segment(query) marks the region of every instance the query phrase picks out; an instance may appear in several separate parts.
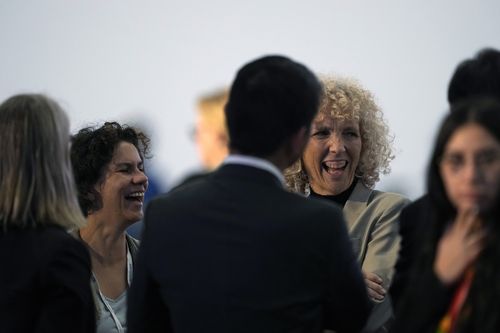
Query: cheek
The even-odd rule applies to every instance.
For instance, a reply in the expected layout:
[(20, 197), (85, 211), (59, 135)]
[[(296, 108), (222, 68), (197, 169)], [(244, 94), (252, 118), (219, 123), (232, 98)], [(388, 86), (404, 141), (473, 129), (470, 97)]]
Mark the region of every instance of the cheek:
[(314, 147), (309, 143), (304, 151), (302, 161), (304, 167), (307, 173), (308, 173), (314, 168), (315, 160)]
[(488, 173), (488, 178), (487, 182), (490, 184), (496, 184), (496, 187), (497, 189), (500, 184), (500, 163), (498, 163), (499, 165), (491, 169)]
[(352, 156), (351, 157), (354, 163), (353, 167), (357, 167), (359, 163), (361, 156), (362, 145), (361, 140), (355, 140), (357, 141), (353, 141), (350, 146), (350, 151), (352, 152)]
[(491, 171), (486, 182), (488, 184), (488, 188), (491, 189), (491, 196), (493, 197), (497, 197), (500, 193), (500, 166)]
[(460, 202), (458, 200), (458, 186), (461, 185), (457, 182), (456, 177), (453, 176), (450, 171), (448, 171), (441, 169), (440, 174), (441, 172), (441, 177), (442, 179), (445, 192), (449, 200), (452, 204), (453, 206), (458, 207), (460, 206)]

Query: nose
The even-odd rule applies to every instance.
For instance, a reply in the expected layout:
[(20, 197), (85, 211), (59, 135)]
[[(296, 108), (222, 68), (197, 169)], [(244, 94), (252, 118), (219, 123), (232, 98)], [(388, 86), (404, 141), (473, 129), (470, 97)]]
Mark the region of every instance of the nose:
[(341, 136), (337, 135), (332, 135), (328, 141), (329, 149), (330, 152), (335, 153), (345, 152), (346, 150), (345, 144)]
[(470, 183), (476, 183), (481, 180), (482, 175), (482, 171), (480, 165), (474, 161), (471, 161), (465, 165), (464, 170), (464, 175), (465, 181), (469, 182)]
[(137, 170), (137, 171), (132, 179), (133, 183), (136, 184), (144, 184), (145, 188), (147, 188), (148, 184), (148, 178), (144, 171), (140, 170)]

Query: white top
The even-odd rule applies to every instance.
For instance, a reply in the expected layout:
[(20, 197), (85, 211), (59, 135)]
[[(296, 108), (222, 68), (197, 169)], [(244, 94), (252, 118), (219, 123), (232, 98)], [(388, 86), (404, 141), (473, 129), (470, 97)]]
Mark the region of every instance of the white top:
[[(113, 312), (113, 316), (111, 313), (103, 302), (99, 302), (99, 306), (101, 311), (101, 316), (97, 324), (97, 333), (106, 333), (127, 332), (127, 323), (126, 319), (127, 305), (127, 289), (122, 294), (115, 299), (112, 299), (105, 296), (104, 297), (108, 306), (110, 306)], [(116, 320), (121, 324), (117, 325), (115, 321)]]
[(279, 179), (279, 180), (285, 188), (285, 179), (281, 171), (273, 164), (267, 160), (260, 158), (252, 156), (245, 155), (231, 154), (221, 163), (224, 164), (236, 164), (249, 166), (264, 170), (269, 172)]
[[(119, 296), (115, 299), (112, 299), (104, 296), (100, 290), (98, 282), (93, 273), (92, 275), (91, 281), (97, 291), (97, 297), (98, 301), (96, 305), (99, 307), (100, 316), (97, 321), (97, 333), (127, 333), (127, 328), (126, 314), (127, 310), (127, 290), (126, 290)], [(127, 278), (128, 288), (131, 284), (133, 272), (133, 263), (130, 250), (127, 243)]]

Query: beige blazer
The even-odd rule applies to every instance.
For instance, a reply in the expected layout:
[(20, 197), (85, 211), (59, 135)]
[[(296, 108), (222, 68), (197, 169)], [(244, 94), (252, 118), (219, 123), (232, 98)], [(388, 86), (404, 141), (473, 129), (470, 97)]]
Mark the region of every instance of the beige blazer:
[[(383, 287), (388, 291), (391, 283), (398, 254), (400, 241), (398, 221), (400, 212), (405, 205), (409, 203), (408, 199), (398, 194), (378, 191), (367, 188), (362, 182), (358, 181), (343, 210), (356, 257), (361, 267), (363, 272), (372, 272), (383, 278)], [(392, 317), (392, 308), (388, 294), (384, 300), (375, 304), (371, 315), (363, 332), (375, 332), (380, 329), (384, 333), (383, 324)]]

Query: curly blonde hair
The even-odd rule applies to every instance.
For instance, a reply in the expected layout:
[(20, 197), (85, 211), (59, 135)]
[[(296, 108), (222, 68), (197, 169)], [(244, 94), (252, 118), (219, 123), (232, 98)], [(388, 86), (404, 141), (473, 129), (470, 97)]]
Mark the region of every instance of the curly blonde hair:
[[(389, 128), (383, 116), (383, 112), (375, 102), (374, 97), (370, 92), (362, 87), (357, 81), (353, 79), (322, 75), (320, 79), (323, 87), (323, 96), (316, 119), (327, 116), (337, 119), (346, 119), (359, 121), (360, 132), (362, 144), (361, 155), (356, 171), (356, 175), (367, 187), (372, 188), (380, 178), (380, 174), (387, 174), (391, 171), (389, 165), (394, 156), (392, 150), (393, 137), (389, 133)], [(301, 193), (308, 193), (309, 181), (302, 164), (302, 160), (300, 159), (285, 171), (285, 176), (288, 187), (291, 191)]]

